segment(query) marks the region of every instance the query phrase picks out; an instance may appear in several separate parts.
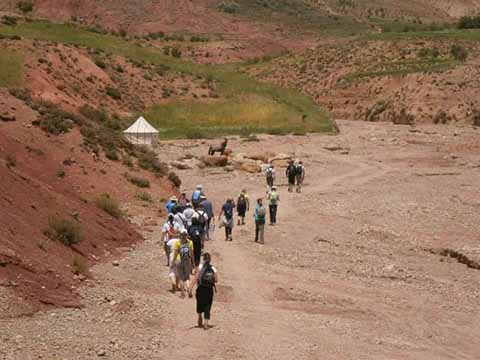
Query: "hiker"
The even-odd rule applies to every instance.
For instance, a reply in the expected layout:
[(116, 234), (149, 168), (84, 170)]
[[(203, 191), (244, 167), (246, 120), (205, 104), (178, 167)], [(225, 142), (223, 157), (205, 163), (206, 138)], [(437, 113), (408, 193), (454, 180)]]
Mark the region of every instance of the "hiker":
[(170, 279), (172, 287), (170, 291), (174, 294), (178, 288), (179, 290), (179, 279), (177, 275), (177, 264), (174, 254), (175, 256), (175, 250), (177, 245), (180, 241), (178, 237), (176, 236), (175, 236), (168, 241), (167, 245), (169, 248), (169, 273), (168, 275)]
[(270, 221), (270, 225), (275, 225), (276, 223), (276, 218), (278, 207), (278, 203), (280, 200), (279, 194), (278, 194), (276, 185), (275, 187), (274, 185), (271, 190), (268, 194), (269, 208)]
[(187, 226), (186, 224), (187, 231), (192, 224), (192, 217), (194, 216), (195, 212), (195, 211), (193, 208), (191, 203), (187, 203), (184, 212), (183, 210), (183, 215), (185, 218)]
[(245, 218), (246, 214), (249, 210), (249, 200), (248, 195), (245, 188), (244, 188), (238, 197), (236, 206), (238, 218), (238, 220), (237, 224), (240, 225), (245, 225)]
[(189, 298), (193, 296), (190, 287), (190, 277), (193, 267), (194, 269), (193, 246), (193, 242), (188, 239), (188, 234), (186, 229), (182, 229), (180, 236), (180, 241), (175, 244), (175, 248), (174, 257), (176, 264), (176, 271), (180, 284), (181, 298), (185, 298), (185, 291), (188, 291)]
[(298, 161), (300, 162), (296, 165), (296, 178), (297, 186), (296, 191), (297, 193), (301, 193), (301, 189), (302, 187), (305, 175), (305, 168), (302, 161)]
[(213, 205), (211, 201), (207, 198), (205, 194), (201, 197), (201, 204), (203, 208), (206, 213), (208, 218), (205, 231), (206, 239), (210, 241), (210, 232), (212, 228), (213, 230), (214, 224), (211, 223), (215, 221), (215, 219)]
[(214, 296), (214, 291), (217, 292), (216, 285), (218, 282), (218, 273), (214, 266), (211, 263), (211, 257), (209, 253), (203, 253), (203, 263), (200, 265), (193, 282), (191, 289), (197, 284), (196, 295), (196, 301), (197, 303), (196, 308), (198, 316), (198, 327), (203, 327), (206, 331), (209, 327), (208, 323), (210, 319), (210, 314)]
[(263, 201), (261, 198), (257, 199), (257, 204), (254, 216), (255, 218), (255, 223), (256, 227), (255, 232), (255, 242), (259, 242), (260, 244), (264, 244), (264, 230), (266, 214), (266, 210), (264, 206), (263, 205)]
[(189, 236), (192, 240), (193, 244), (193, 254), (195, 270), (200, 264), (200, 261), (202, 249), (204, 245), (204, 241), (205, 221), (201, 220), (203, 215), (195, 213), (192, 218), (192, 224), (188, 231)]
[(179, 226), (181, 230), (185, 229), (186, 231), (188, 228), (188, 223), (186, 218), (183, 214), (182, 212), (176, 212), (174, 215), (174, 222)]
[(275, 169), (273, 164), (271, 164), (266, 168), (265, 173), (266, 173), (266, 177), (267, 187), (269, 191), (274, 185), (275, 177)]
[(286, 175), (288, 179), (288, 192), (292, 192), (295, 185), (296, 175), (296, 168), (294, 163), (292, 159), (290, 162), (289, 160), (289, 164), (286, 169)]
[(193, 192), (191, 201), (192, 203), (195, 210), (200, 202), (200, 199), (203, 193), (203, 189), (202, 185), (197, 185), (196, 188), (197, 189)]
[(174, 209), (177, 205), (177, 198), (176, 196), (172, 196), (166, 204), (166, 207), (167, 211), (169, 214), (174, 212)]
[(186, 207), (189, 202), (186, 196), (186, 194), (187, 193), (183, 192), (182, 193), (179, 199), (178, 198), (178, 203), (181, 207), (186, 208)]
[(180, 228), (174, 221), (174, 216), (173, 214), (169, 214), (167, 220), (162, 229), (164, 250), (167, 260), (167, 266), (171, 265), (170, 264), (170, 247), (168, 244), (169, 241), (175, 237), (179, 233), (181, 229)]
[(234, 223), (234, 211), (235, 205), (232, 199), (228, 198), (222, 207), (221, 211), (218, 217), (220, 222), (221, 219), (223, 214), (223, 221), (221, 226), (224, 226), (225, 228), (226, 241), (232, 241), (232, 234)]

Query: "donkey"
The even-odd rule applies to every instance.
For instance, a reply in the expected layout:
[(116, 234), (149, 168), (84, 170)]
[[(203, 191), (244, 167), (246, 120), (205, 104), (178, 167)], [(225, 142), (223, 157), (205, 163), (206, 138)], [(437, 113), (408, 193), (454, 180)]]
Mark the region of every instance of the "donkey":
[(228, 143), (228, 139), (226, 137), (223, 142), (219, 145), (215, 146), (210, 146), (208, 151), (208, 155), (215, 155), (216, 152), (218, 152), (222, 155), (224, 155)]

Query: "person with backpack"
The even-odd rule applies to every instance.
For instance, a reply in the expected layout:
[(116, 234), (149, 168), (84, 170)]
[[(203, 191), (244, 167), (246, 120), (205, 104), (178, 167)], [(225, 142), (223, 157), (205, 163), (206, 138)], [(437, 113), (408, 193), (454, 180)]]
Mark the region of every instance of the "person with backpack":
[(278, 194), (276, 186), (273, 186), (271, 190), (268, 194), (269, 208), (270, 221), (270, 225), (274, 225), (276, 224), (276, 220), (278, 207), (278, 203), (280, 200), (279, 194)]
[(211, 263), (211, 257), (209, 253), (203, 253), (203, 263), (200, 265), (193, 282), (190, 291), (191, 292), (194, 286), (197, 285), (196, 294), (196, 309), (198, 316), (198, 327), (203, 327), (206, 331), (209, 327), (208, 322), (210, 321), (211, 309), (213, 302), (214, 295), (217, 291), (216, 286), (218, 282), (218, 273), (215, 267)]
[(259, 242), (260, 244), (264, 244), (264, 230), (266, 215), (266, 210), (264, 206), (263, 205), (263, 201), (260, 197), (258, 200), (257, 198), (257, 204), (254, 217), (255, 217), (255, 242)]
[(268, 190), (269, 190), (274, 186), (275, 176), (275, 169), (273, 164), (270, 164), (266, 169), (265, 171), (266, 175), (266, 179)]
[(237, 210), (238, 220), (237, 224), (240, 225), (245, 225), (245, 218), (246, 214), (249, 210), (249, 201), (246, 189), (243, 189), (238, 198), (236, 206)]
[(295, 185), (296, 175), (296, 167), (293, 161), (290, 161), (289, 164), (286, 169), (286, 175), (288, 179), (288, 192), (292, 192)]
[(169, 241), (178, 235), (181, 229), (174, 221), (174, 216), (173, 214), (169, 214), (167, 220), (162, 229), (164, 251), (167, 259), (167, 266), (171, 265), (170, 264), (170, 254), (171, 250), (169, 245), (168, 244)]
[(192, 224), (192, 217), (194, 216), (195, 212), (195, 211), (193, 208), (191, 203), (187, 203), (184, 210), (182, 212), (187, 224), (186, 226), (187, 230)]
[(198, 213), (195, 213), (192, 218), (192, 224), (188, 231), (189, 236), (192, 240), (193, 244), (193, 251), (194, 265), (196, 269), (200, 264), (201, 254), (204, 244), (205, 221), (201, 221), (201, 217), (204, 217)]
[(194, 267), (193, 242), (188, 239), (188, 234), (186, 229), (182, 229), (180, 236), (180, 241), (175, 244), (175, 248), (174, 257), (176, 264), (176, 271), (180, 284), (181, 298), (185, 298), (185, 292), (188, 291), (189, 297), (192, 297), (192, 293), (190, 289), (190, 276)]
[(201, 197), (203, 194), (203, 186), (201, 185), (197, 185), (196, 188), (197, 189), (193, 192), (191, 201), (193, 205), (194, 209), (195, 207), (195, 210), (201, 201)]
[(225, 226), (225, 231), (226, 241), (232, 241), (232, 235), (234, 223), (234, 213), (235, 205), (232, 199), (228, 198), (222, 207), (221, 211), (219, 215), (219, 221), (221, 221), (222, 220), (222, 216), (223, 214), (223, 221), (221, 226)]
[(174, 208), (178, 205), (177, 201), (178, 201), (176, 196), (172, 196), (166, 204), (166, 207), (167, 211), (169, 214), (174, 212)]
[(302, 161), (298, 161), (300, 162), (296, 165), (296, 178), (297, 186), (296, 191), (297, 193), (301, 193), (301, 189), (302, 187), (305, 175), (305, 168)]
[(214, 211), (212, 202), (207, 198), (205, 194), (204, 193), (201, 197), (201, 201), (200, 203), (203, 209), (207, 215), (207, 222), (206, 226), (205, 235), (206, 240), (211, 240), (210, 235), (211, 229), (213, 230), (215, 225), (211, 223), (213, 222), (214, 224), (215, 220)]

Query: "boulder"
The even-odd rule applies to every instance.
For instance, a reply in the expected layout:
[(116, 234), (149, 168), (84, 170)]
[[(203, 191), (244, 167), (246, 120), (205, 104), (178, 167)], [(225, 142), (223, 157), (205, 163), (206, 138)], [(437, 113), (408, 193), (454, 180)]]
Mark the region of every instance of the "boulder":
[(293, 156), (288, 154), (280, 153), (268, 159), (268, 162), (272, 164), (276, 167), (282, 167), (286, 168), (288, 166), (289, 162), (293, 160)]
[(259, 161), (261, 161), (262, 163), (266, 163), (270, 160), (268, 159), (274, 156), (274, 154), (268, 153), (260, 153), (258, 154), (249, 155), (245, 156), (248, 159)]
[(184, 162), (178, 161), (173, 161), (169, 163), (171, 164), (170, 165), (175, 168), (181, 170), (186, 170), (193, 169), (193, 167), (191, 165)]
[(207, 167), (223, 167), (228, 165), (228, 157), (226, 156), (204, 156), (200, 158), (200, 161)]
[(262, 166), (255, 161), (253, 160), (248, 159), (244, 159), (239, 161), (234, 161), (233, 164), (234, 168), (238, 170), (247, 172), (252, 173), (258, 173), (262, 171)]
[(0, 114), (0, 120), (6, 122), (11, 122), (16, 121), (16, 116), (11, 114), (7, 112), (6, 113)]

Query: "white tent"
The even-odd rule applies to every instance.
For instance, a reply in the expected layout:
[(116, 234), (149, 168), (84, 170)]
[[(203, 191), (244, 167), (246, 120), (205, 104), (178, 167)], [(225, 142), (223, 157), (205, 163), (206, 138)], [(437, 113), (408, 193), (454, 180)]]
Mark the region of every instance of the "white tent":
[(133, 144), (140, 145), (155, 145), (158, 140), (158, 131), (146, 121), (146, 119), (140, 116), (129, 128), (124, 131), (125, 136), (127, 140)]

